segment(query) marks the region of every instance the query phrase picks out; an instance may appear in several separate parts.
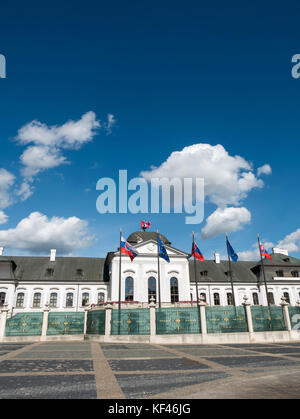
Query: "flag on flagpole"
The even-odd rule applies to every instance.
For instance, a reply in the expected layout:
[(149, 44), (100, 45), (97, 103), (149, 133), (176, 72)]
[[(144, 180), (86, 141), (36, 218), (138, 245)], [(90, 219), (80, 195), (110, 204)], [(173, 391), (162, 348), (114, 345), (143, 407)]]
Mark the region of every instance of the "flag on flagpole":
[(159, 256), (166, 260), (168, 262), (170, 262), (170, 260), (166, 250), (162, 243), (160, 238), (158, 234), (157, 236), (158, 238), (158, 252)]
[(228, 240), (228, 237), (227, 240), (227, 245), (228, 253), (231, 258), (233, 262), (237, 262), (238, 258), (238, 256), (235, 252)]
[(148, 228), (150, 228), (151, 223), (147, 221), (141, 221), (141, 229), (144, 230)]
[(129, 256), (132, 262), (137, 255), (138, 255), (138, 251), (127, 242), (122, 235), (121, 240), (121, 247), (120, 249), (122, 254), (125, 254)]
[(205, 260), (204, 257), (194, 241), (193, 240), (192, 249), (191, 256), (198, 260), (203, 261)]
[(260, 246), (261, 255), (268, 259), (272, 260), (272, 258), (268, 252), (267, 252), (265, 248), (261, 243)]

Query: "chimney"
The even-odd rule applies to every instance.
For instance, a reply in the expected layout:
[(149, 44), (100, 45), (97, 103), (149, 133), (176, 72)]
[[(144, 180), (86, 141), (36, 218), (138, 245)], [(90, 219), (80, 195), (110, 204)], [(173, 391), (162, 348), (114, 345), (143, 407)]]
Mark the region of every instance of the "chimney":
[(214, 253), (215, 263), (220, 263), (220, 254), (218, 253)]
[(280, 248), (272, 248), (273, 253), (276, 254), (282, 254), (288, 256), (288, 250)]
[(0, 247), (0, 256), (2, 256), (3, 255), (4, 247)]
[(50, 254), (50, 262), (55, 262), (56, 258), (56, 249), (51, 249)]

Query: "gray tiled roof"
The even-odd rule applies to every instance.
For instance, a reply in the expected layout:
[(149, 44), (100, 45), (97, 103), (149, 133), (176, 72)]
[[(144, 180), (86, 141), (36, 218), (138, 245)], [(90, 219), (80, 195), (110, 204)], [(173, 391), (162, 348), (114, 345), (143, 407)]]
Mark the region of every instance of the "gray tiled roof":
[[(17, 257), (2, 256), (0, 259), (0, 267), (2, 262), (13, 262), (17, 267), (13, 270), (13, 278), (4, 278), (0, 271), (0, 279), (16, 279), (20, 281), (65, 281), (69, 282), (73, 281), (88, 282), (106, 282), (108, 279), (108, 271), (107, 262), (108, 258), (95, 258), (73, 257), (57, 257), (55, 262), (50, 262), (49, 257), (27, 257), (15, 256)], [(47, 269), (53, 269), (53, 276), (47, 276)], [(77, 269), (82, 270), (82, 276), (77, 274)], [(4, 271), (6, 274), (7, 270)]]

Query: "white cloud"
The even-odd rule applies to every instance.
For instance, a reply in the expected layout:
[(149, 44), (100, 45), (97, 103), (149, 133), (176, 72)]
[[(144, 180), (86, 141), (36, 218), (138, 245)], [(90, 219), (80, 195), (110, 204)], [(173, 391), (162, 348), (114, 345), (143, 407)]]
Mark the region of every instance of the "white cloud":
[(257, 176), (261, 176), (262, 174), (266, 175), (270, 175), (272, 172), (271, 166), (268, 164), (266, 164), (262, 166), (257, 169)]
[(288, 250), (290, 252), (296, 252), (300, 250), (300, 228), (296, 230), (296, 231), (289, 234), (283, 239), (279, 241), (276, 247), (277, 247)]
[(89, 235), (88, 230), (88, 223), (74, 216), (69, 218), (55, 217), (50, 218), (38, 212), (33, 212), (28, 217), (21, 220), (15, 228), (0, 231), (0, 246), (6, 247), (39, 254), (44, 253), (48, 253), (50, 248), (56, 248), (59, 254), (71, 254), (74, 250), (88, 247), (94, 239), (94, 236)]
[(9, 217), (1, 210), (0, 211), (0, 224), (5, 224), (7, 222)]
[(249, 192), (254, 188), (261, 188), (264, 184), (262, 180), (256, 177), (250, 164), (243, 158), (239, 156), (230, 156), (222, 145), (218, 145), (214, 146), (209, 144), (200, 143), (186, 147), (182, 150), (173, 152), (159, 167), (152, 167), (151, 170), (141, 172), (141, 176), (148, 180), (154, 177), (165, 177), (170, 178), (174, 177), (185, 178), (204, 178), (205, 188), (205, 197), (211, 202), (215, 204), (219, 207), (223, 207), (227, 205), (240, 205), (241, 201), (246, 198)]
[[(36, 175), (40, 172), (67, 163), (66, 157), (62, 154), (64, 149), (73, 149), (77, 150), (85, 144), (91, 141), (96, 134), (101, 126), (94, 112), (90, 111), (85, 114), (77, 121), (71, 120), (60, 126), (55, 125), (50, 127), (45, 124), (35, 120), (23, 126), (18, 132), (17, 139), (21, 145), (29, 145), (20, 157), (21, 162), (23, 166), (22, 175), (32, 181), (32, 177)], [(113, 121), (113, 114), (110, 118), (112, 125)]]
[(9, 172), (5, 169), (1, 168), (0, 171), (0, 209), (3, 209), (7, 207), (13, 203), (11, 191), (15, 181), (15, 176), (11, 173)]
[(211, 238), (223, 233), (230, 232), (234, 232), (242, 229), (245, 224), (250, 223), (251, 219), (251, 214), (247, 208), (243, 207), (228, 207), (226, 208), (219, 208), (210, 215), (206, 220), (206, 224), (202, 230), (201, 233), (203, 239)]
[(19, 196), (22, 202), (28, 199), (33, 193), (33, 187), (28, 182), (24, 181), (21, 185), (19, 189), (15, 192), (17, 196)]

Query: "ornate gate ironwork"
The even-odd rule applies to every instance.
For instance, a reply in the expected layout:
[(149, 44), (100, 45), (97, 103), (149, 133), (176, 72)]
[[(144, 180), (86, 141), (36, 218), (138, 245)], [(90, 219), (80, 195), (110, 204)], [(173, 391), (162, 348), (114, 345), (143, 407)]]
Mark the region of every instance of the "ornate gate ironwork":
[(53, 313), (49, 312), (48, 323), (47, 335), (66, 335), (79, 334), (83, 334), (84, 330), (84, 313), (78, 312), (68, 312), (70, 313), (62, 312)]
[(266, 307), (268, 306), (251, 306), (251, 312), (253, 324), (253, 328), (255, 332), (264, 331), (281, 331), (286, 330), (282, 308), (274, 306)]
[(300, 307), (288, 307), (290, 319), (292, 330), (300, 330)]
[(41, 335), (42, 329), (43, 315), (42, 311), (37, 313), (16, 313), (12, 318), (7, 319), (5, 332), (6, 336), (37, 336)]
[(206, 307), (206, 315), (207, 329), (207, 333), (226, 333), (243, 332), (247, 332), (248, 329), (244, 307), (237, 307), (231, 306), (221, 307), (217, 307)]
[(87, 334), (95, 334), (104, 335), (105, 333), (105, 328), (106, 310), (92, 310), (94, 311), (89, 311), (87, 315)]
[(122, 309), (120, 310), (112, 310), (111, 327), (111, 335), (150, 335), (150, 309), (134, 309), (130, 310)]
[(201, 333), (201, 328), (200, 315), (199, 308), (195, 307), (188, 307), (184, 308), (161, 308), (156, 310), (156, 334), (184, 334)]

